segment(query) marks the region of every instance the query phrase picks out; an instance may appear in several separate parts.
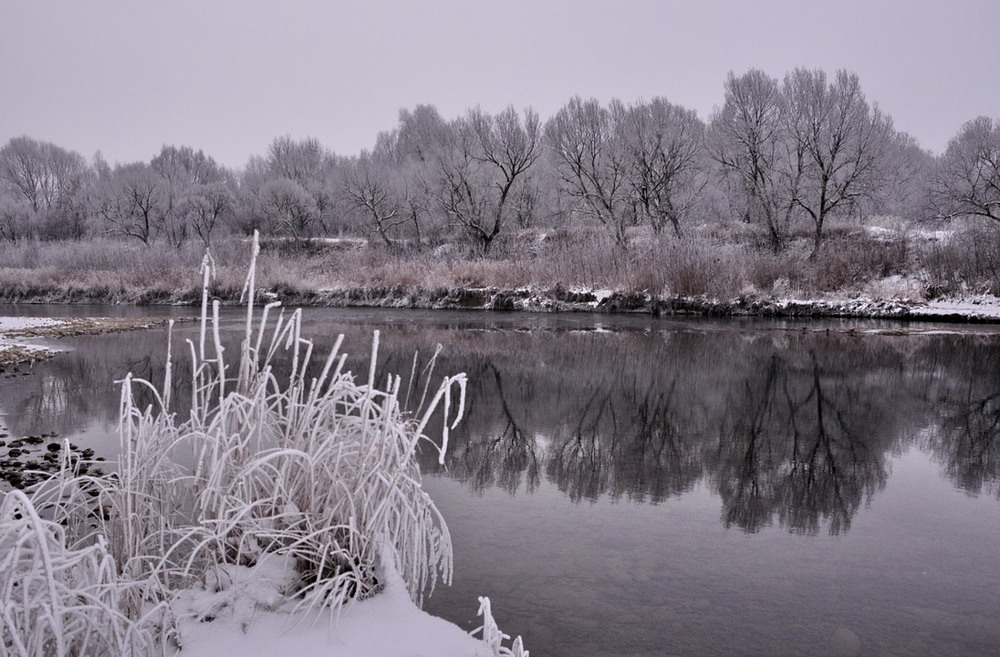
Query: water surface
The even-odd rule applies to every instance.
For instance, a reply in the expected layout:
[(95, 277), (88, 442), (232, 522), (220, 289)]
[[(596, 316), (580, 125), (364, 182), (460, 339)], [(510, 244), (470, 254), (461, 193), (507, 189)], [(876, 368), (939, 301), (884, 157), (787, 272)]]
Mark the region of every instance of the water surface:
[[(1000, 568), (995, 557), (1000, 530), (1000, 339), (990, 327), (914, 335), (890, 323), (671, 320), (643, 317), (308, 309), (304, 331), (323, 347), (343, 331), (354, 371), (365, 371), (372, 328), (381, 330), (380, 371), (409, 374), (416, 349), (423, 363), (438, 343), (445, 344), (437, 372), (465, 371), (470, 379), (468, 412), (442, 468), (428, 452), (423, 460), (426, 486), (448, 520), (455, 546), (455, 585), (437, 589), (424, 606), (466, 628), (476, 627), (477, 595), (489, 595), (502, 630), (524, 636), (527, 647), (537, 655), (1000, 655)], [(0, 380), (0, 420), (14, 435), (53, 430), (100, 450), (115, 450), (116, 380), (128, 371), (155, 381), (162, 379), (165, 330), (63, 339), (71, 351), (35, 367), (31, 375)], [(195, 325), (180, 324), (174, 339), (196, 336)], [(231, 340), (238, 339), (239, 314), (227, 319)]]

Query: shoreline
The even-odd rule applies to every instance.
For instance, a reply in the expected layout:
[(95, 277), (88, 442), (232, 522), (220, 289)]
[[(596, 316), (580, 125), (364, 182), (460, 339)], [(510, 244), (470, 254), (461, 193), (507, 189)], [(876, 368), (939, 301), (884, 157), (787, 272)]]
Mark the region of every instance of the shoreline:
[[(725, 301), (702, 296), (661, 297), (644, 292), (569, 289), (558, 285), (546, 289), (479, 287), (428, 290), (401, 286), (335, 289), (299, 290), (284, 288), (258, 290), (258, 303), (278, 301), (285, 307), (368, 308), (502, 312), (624, 314), (675, 317), (823, 319), (851, 319), (979, 325), (1000, 323), (1000, 298), (981, 295), (954, 300), (917, 301), (901, 299), (875, 299), (863, 296), (804, 299), (746, 296)], [(169, 317), (136, 318), (0, 318), (0, 368), (47, 359), (59, 351), (51, 346), (32, 344), (23, 340), (136, 330), (166, 323)], [(81, 304), (196, 307), (201, 302), (201, 290), (143, 290), (130, 296), (104, 289), (72, 289), (20, 295), (0, 290), (0, 304), (20, 305)], [(241, 304), (239, 290), (216, 287), (209, 292), (226, 306)]]
[[(925, 301), (845, 295), (806, 299), (747, 296), (724, 300), (701, 296), (660, 296), (641, 291), (579, 290), (556, 286), (543, 289), (480, 287), (424, 289), (399, 286), (302, 290), (278, 287), (258, 290), (259, 302), (281, 301), (282, 306), (382, 308), (433, 310), (470, 310), (557, 313), (636, 314), (666, 316), (869, 319), (977, 324), (1000, 323), (1000, 298), (973, 294), (965, 298)], [(77, 289), (37, 291), (20, 294), (12, 290), (0, 291), (0, 303), (16, 305), (71, 304), (94, 304), (152, 306), (197, 306), (201, 300), (201, 290), (143, 290), (129, 294), (120, 290)], [(240, 290), (226, 288), (210, 289), (212, 297), (227, 305), (240, 304)], [(122, 328), (106, 327), (80, 328), (81, 332), (99, 332), (143, 327), (131, 325)], [(0, 336), (9, 335), (0, 325)]]

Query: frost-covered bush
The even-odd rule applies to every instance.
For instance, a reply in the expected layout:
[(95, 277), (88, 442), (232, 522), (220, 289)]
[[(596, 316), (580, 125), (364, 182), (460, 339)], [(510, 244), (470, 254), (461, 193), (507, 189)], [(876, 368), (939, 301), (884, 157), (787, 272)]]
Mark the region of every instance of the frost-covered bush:
[[(208, 306), (209, 262), (206, 258), (200, 333), (185, 346), (192, 362), (192, 393), (182, 417), (170, 397), (174, 367), (173, 344), (168, 344), (165, 382), (159, 385), (127, 375), (121, 383), (120, 456), (115, 473), (83, 477), (69, 467), (31, 490), (30, 497), (15, 491), (3, 497), (0, 538), (4, 654), (31, 655), (151, 654), (152, 642), (175, 636), (178, 608), (209, 618), (229, 593), (203, 599), (216, 601), (201, 608), (168, 605), (188, 588), (227, 590), (224, 584), (243, 572), (266, 572), (275, 564), (284, 564), (279, 599), (266, 599), (268, 609), (335, 608), (380, 591), (378, 564), (383, 557), (395, 563), (414, 600), (441, 577), (450, 581), (453, 551), (446, 525), (421, 484), (416, 452), (433, 413), (444, 414), (442, 442), (433, 444), (444, 458), (449, 432), (464, 413), (465, 375), (445, 377), (436, 388), (430, 385), (434, 360), (423, 373), (425, 383), (415, 410), (404, 413), (400, 401), (401, 377), (391, 375), (380, 387), (375, 380), (379, 333), (375, 333), (368, 376), (360, 379), (345, 370), (341, 342), (314, 364), (313, 343), (301, 334), (301, 311), (286, 314), (271, 303), (259, 310), (254, 304), (256, 245), (248, 279), (245, 333), (237, 354), (231, 359), (222, 343), (218, 302)], [(138, 390), (144, 388), (156, 403), (140, 407)]]
[[(173, 355), (168, 355), (167, 380), (160, 391), (152, 383), (127, 376), (122, 385), (121, 460), (117, 479), (99, 497), (107, 511), (102, 521), (109, 548), (126, 577), (156, 583), (145, 591), (174, 590), (206, 579), (209, 572), (224, 565), (252, 566), (266, 554), (294, 558), (300, 578), (289, 593), (300, 605), (334, 607), (378, 591), (374, 566), (381, 546), (394, 550), (399, 570), (415, 599), (440, 576), (450, 579), (452, 552), (446, 525), (422, 487), (414, 454), (431, 414), (441, 405), (445, 416), (442, 457), (448, 430), (463, 413), (465, 375), (446, 377), (417, 416), (404, 414), (399, 405), (400, 377), (390, 377), (381, 388), (374, 380), (379, 338), (376, 332), (367, 379), (359, 380), (345, 369), (339, 342), (323, 360), (319, 374), (310, 374), (314, 345), (301, 335), (301, 310), (287, 315), (269, 303), (256, 318), (252, 295), (247, 304), (245, 333), (237, 358), (229, 360), (220, 337), (218, 302), (210, 310), (205, 296), (199, 342), (188, 341), (193, 375), (189, 417), (176, 416), (169, 397)], [(136, 406), (136, 388), (149, 387), (158, 403), (145, 409)], [(289, 371), (279, 376), (275, 362), (282, 351), (290, 359)], [(452, 413), (452, 391), (458, 391), (458, 408)], [(247, 288), (254, 290), (253, 266)]]

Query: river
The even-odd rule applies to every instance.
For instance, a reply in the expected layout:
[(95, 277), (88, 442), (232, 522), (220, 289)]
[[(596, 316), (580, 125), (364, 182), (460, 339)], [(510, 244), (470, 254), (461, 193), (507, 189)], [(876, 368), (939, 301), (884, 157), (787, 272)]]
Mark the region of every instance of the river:
[[(498, 624), (539, 656), (642, 655), (1000, 655), (1000, 567), (996, 558), (1000, 526), (1000, 330), (987, 326), (973, 328), (850, 321), (803, 322), (431, 311), (306, 309), (304, 331), (323, 350), (342, 332), (354, 371), (365, 372), (372, 329), (381, 331), (380, 372), (409, 374), (415, 350), (424, 362), (437, 344), (444, 345), (435, 373), (467, 372), (470, 380), (468, 414), (454, 435), (444, 467), (429, 452), (423, 456), (424, 483), (449, 524), (455, 547), (455, 583), (433, 591), (424, 608), (472, 630), (478, 595), (489, 595)], [(165, 328), (131, 333), (61, 339), (68, 352), (34, 366), (30, 374), (0, 378), (0, 424), (13, 436), (52, 431), (113, 458), (118, 394), (114, 381), (129, 371), (158, 382), (164, 376)], [(190, 310), (0, 306), (1, 314), (188, 314)], [(239, 335), (239, 313), (226, 311), (228, 335)], [(195, 336), (196, 324), (178, 324), (174, 340)]]

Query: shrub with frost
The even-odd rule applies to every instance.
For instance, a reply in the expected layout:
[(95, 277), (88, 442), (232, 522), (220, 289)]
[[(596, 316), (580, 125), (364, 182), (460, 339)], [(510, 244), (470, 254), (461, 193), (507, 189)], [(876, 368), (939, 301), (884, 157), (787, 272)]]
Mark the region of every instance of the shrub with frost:
[[(446, 448), (447, 432), (463, 414), (465, 375), (445, 377), (426, 405), (415, 414), (404, 414), (399, 401), (400, 377), (391, 375), (381, 388), (375, 382), (378, 336), (375, 332), (368, 377), (360, 380), (346, 370), (340, 341), (321, 361), (314, 360), (313, 345), (301, 332), (301, 310), (287, 314), (268, 303), (256, 318), (253, 300), (254, 266), (248, 278), (245, 332), (236, 358), (230, 360), (221, 339), (218, 301), (210, 309), (205, 293), (199, 340), (186, 343), (193, 365), (190, 413), (182, 419), (173, 410), (170, 397), (173, 356), (168, 354), (167, 379), (161, 388), (130, 376), (122, 382), (121, 460), (117, 478), (101, 492), (103, 534), (124, 576), (147, 583), (146, 596), (216, 579), (229, 566), (253, 567), (267, 554), (292, 559), (299, 579), (288, 586), (288, 598), (308, 607), (334, 607), (379, 591), (375, 566), (381, 545), (393, 550), (396, 564), (415, 599), (440, 576), (449, 580), (452, 561), (451, 543), (444, 521), (420, 483), (420, 473), (414, 457), (431, 414), (440, 407), (445, 416), (441, 453)], [(137, 405), (137, 387), (149, 388), (157, 403), (144, 408)]]
[[(245, 331), (236, 358), (229, 359), (222, 341), (218, 301), (209, 306), (207, 293), (210, 262), (206, 259), (200, 333), (186, 344), (192, 363), (191, 395), (182, 417), (171, 397), (174, 358), (170, 341), (163, 385), (128, 376), (121, 383), (120, 459), (111, 475), (83, 475), (67, 457), (59, 473), (26, 492), (7, 492), (0, 507), (0, 573), (3, 655), (31, 656), (148, 655), (183, 640), (176, 628), (185, 617), (208, 621), (224, 613), (247, 625), (259, 610), (338, 609), (349, 602), (379, 593), (387, 577), (402, 579), (415, 601), (441, 577), (450, 581), (453, 549), (444, 520), (422, 487), (415, 454), (420, 442), (429, 442), (444, 459), (449, 433), (464, 413), (465, 375), (444, 377), (436, 388), (431, 385), (434, 358), (424, 372), (424, 387), (416, 410), (404, 413), (400, 400), (401, 377), (390, 375), (381, 387), (375, 380), (379, 335), (375, 331), (367, 377), (359, 379), (346, 369), (340, 339), (323, 359), (314, 359), (313, 343), (302, 335), (302, 311), (286, 314), (273, 303), (256, 310), (253, 300), (256, 242), (247, 285)], [(483, 598), (483, 639), (497, 657), (527, 657), (519, 637), (507, 648)], [(443, 414), (441, 440), (435, 443), (424, 432), (435, 412)], [(139, 406), (139, 389), (146, 389), (155, 403)], [(388, 574), (379, 570), (386, 562), (394, 565)]]

